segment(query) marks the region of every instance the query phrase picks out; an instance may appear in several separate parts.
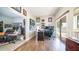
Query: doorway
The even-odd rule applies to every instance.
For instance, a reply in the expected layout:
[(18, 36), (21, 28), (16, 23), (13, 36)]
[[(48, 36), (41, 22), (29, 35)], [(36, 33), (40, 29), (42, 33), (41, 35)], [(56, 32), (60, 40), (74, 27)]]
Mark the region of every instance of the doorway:
[(67, 37), (67, 16), (66, 15), (64, 16), (59, 19), (58, 19), (56, 27), (58, 28), (56, 28), (57, 36), (58, 38), (64, 42), (65, 42), (65, 38)]
[(63, 42), (67, 41), (65, 39), (67, 36), (67, 25), (66, 16), (64, 16), (64, 17), (60, 19), (60, 38)]

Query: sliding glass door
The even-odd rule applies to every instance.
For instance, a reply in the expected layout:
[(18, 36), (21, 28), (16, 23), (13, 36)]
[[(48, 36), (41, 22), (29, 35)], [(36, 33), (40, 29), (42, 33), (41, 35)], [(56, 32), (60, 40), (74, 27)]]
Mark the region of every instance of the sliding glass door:
[(57, 33), (57, 36), (60, 40), (65, 41), (64, 37), (65, 39), (67, 35), (67, 25), (66, 16), (64, 16), (58, 20), (57, 23), (57, 31), (56, 29)]
[(67, 25), (66, 16), (64, 16), (64, 17), (60, 19), (60, 39), (64, 41), (65, 41), (65, 39), (67, 36)]

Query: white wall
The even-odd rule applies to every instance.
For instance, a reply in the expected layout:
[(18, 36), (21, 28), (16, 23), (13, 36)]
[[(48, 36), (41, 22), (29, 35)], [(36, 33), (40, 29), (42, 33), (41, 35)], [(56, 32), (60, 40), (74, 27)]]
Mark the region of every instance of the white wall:
[(0, 21), (4, 21), (4, 23), (11, 23), (15, 21), (11, 20), (13, 18), (2, 16), (0, 16)]
[[(44, 17), (40, 17), (40, 21), (41, 22), (37, 23), (36, 24), (37, 27), (41, 27), (42, 23), (44, 23), (46, 27), (47, 26), (54, 26), (54, 18), (51, 16), (42, 16)], [(48, 22), (48, 18), (51, 17), (52, 17), (52, 22)], [(42, 19), (44, 19), (44, 22), (42, 22)]]
[[(45, 20), (44, 24), (45, 22), (45, 26), (53, 26), (53, 24), (54, 20), (52, 16), (43, 16), (45, 17), (40, 17), (41, 21), (43, 19)], [(51, 17), (52, 17), (52, 22), (48, 22), (48, 18)]]
[(18, 23), (19, 21), (19, 23), (24, 21), (22, 20), (24, 19), (18, 18), (13, 18), (13, 20), (11, 20), (15, 23)]
[(30, 24), (30, 18), (34, 20), (35, 20), (35, 17), (33, 16), (28, 8), (26, 8), (27, 13), (26, 22), (26, 37), (28, 40), (35, 36), (35, 28), (34, 30), (30, 30), (29, 28)]

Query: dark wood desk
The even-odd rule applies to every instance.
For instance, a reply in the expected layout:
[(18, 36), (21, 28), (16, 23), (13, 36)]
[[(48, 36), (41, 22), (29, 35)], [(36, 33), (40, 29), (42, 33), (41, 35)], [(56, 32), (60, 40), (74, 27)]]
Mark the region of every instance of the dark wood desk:
[(79, 51), (79, 43), (78, 43), (74, 41), (72, 40), (74, 39), (67, 38), (66, 41), (66, 51)]
[(38, 41), (44, 41), (44, 32), (43, 31), (39, 31), (37, 34), (38, 38), (37, 36)]

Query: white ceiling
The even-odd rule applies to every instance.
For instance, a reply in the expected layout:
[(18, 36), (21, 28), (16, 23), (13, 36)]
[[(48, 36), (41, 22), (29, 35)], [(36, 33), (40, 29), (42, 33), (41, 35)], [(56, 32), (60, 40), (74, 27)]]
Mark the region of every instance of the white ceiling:
[(31, 10), (30, 11), (32, 14), (33, 15), (38, 17), (43, 16), (53, 16), (57, 11), (58, 7), (27, 7)]
[[(45, 16), (52, 16), (56, 14), (59, 9), (59, 7), (28, 7), (28, 9), (29, 9), (31, 14), (34, 16), (38, 17)], [(20, 16), (20, 14), (16, 12), (12, 12), (15, 11), (6, 7), (1, 7), (0, 10), (0, 15), (2, 15), (15, 18), (17, 17), (18, 18), (22, 18), (22, 16)]]

